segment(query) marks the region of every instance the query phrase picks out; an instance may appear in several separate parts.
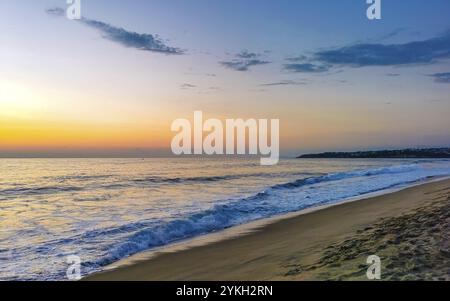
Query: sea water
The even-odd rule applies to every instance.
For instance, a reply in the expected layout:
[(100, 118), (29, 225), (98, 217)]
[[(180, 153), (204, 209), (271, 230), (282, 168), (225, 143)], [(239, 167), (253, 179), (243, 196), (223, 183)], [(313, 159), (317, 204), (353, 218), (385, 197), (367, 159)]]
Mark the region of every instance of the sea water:
[(430, 178), (450, 175), (450, 160), (348, 159), (335, 160), (291, 159), (281, 160), (277, 166), (261, 166), (256, 159), (155, 158), (151, 159), (0, 159), (0, 280), (66, 280), (67, 257), (72, 255), (79, 256), (83, 275), (99, 271), (107, 265), (139, 252), (253, 221), (317, 206), (336, 203), (349, 198), (392, 188), (401, 188)]

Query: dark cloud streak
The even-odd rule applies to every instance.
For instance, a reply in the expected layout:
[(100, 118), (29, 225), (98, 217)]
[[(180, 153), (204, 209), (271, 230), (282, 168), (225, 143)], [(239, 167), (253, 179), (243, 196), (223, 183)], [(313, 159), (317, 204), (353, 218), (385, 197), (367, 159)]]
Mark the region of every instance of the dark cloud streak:
[[(102, 33), (103, 37), (108, 40), (112, 41), (126, 47), (133, 48), (140, 50), (152, 52), (156, 52), (171, 55), (184, 53), (184, 51), (178, 48), (167, 46), (157, 35), (147, 34), (142, 34), (126, 30), (120, 27), (116, 27), (106, 23), (91, 19), (83, 18), (76, 21), (95, 29)], [(57, 7), (46, 10), (47, 14), (60, 17), (65, 15), (65, 11), (62, 8)]]
[(325, 72), (329, 70), (329, 67), (325, 65), (318, 65), (310, 63), (294, 63), (292, 64), (286, 64), (284, 65), (284, 69), (288, 71), (302, 73), (320, 73)]
[(250, 67), (261, 65), (269, 64), (270, 62), (257, 59), (253, 59), (255, 60), (235, 61), (224, 61), (220, 62), (220, 64), (230, 69), (232, 69), (236, 71), (248, 71)]
[(265, 87), (272, 86), (279, 86), (296, 85), (306, 85), (306, 83), (304, 82), (299, 82), (291, 80), (282, 80), (284, 81), (275, 82), (271, 83), (261, 84), (261, 86), (267, 86)]
[(181, 85), (181, 89), (187, 89), (196, 88), (197, 86), (192, 84), (186, 83), (185, 83)]
[(247, 59), (253, 59), (258, 57), (259, 55), (260, 54), (253, 53), (246, 50), (244, 50), (242, 51), (236, 55), (238, 58)]
[(450, 58), (450, 32), (441, 36), (421, 41), (416, 41), (403, 44), (358, 44), (350, 46), (338, 48), (333, 50), (318, 51), (313, 55), (312, 59), (323, 64), (330, 64), (336, 66), (364, 67), (369, 66), (395, 66), (419, 64), (429, 64), (441, 59), (445, 59)]
[(269, 64), (271, 62), (258, 58), (262, 55), (255, 53), (249, 52), (246, 50), (244, 50), (237, 54), (236, 54), (234, 59), (227, 61), (223, 61), (219, 62), (221, 65), (227, 68), (237, 71), (242, 71), (240, 72), (248, 71), (251, 67), (261, 65)]
[[(363, 43), (358, 43), (353, 45), (327, 50), (319, 50), (307, 56), (302, 55), (285, 59), (287, 63), (283, 65), (283, 69), (287, 71), (301, 73), (323, 73), (338, 68), (346, 67), (357, 68), (375, 66), (388, 66), (392, 67), (407, 66), (411, 66), (436, 63), (443, 60), (450, 59), (450, 30), (446, 33), (436, 37), (425, 40), (399, 44)], [(445, 83), (449, 81), (447, 73), (432, 75), (436, 82)], [(395, 36), (404, 29), (400, 29), (389, 34), (389, 37)], [(387, 76), (399, 76), (399, 74), (391, 73)]]
[(432, 74), (429, 76), (433, 77), (435, 82), (440, 83), (445, 83), (450, 84), (450, 72), (446, 72), (448, 73), (438, 73)]

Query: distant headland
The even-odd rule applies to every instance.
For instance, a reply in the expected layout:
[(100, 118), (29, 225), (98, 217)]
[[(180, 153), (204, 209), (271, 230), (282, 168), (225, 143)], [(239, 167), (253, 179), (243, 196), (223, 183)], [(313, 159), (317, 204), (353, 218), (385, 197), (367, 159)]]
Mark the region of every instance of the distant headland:
[(390, 150), (368, 151), (346, 152), (329, 152), (314, 154), (306, 154), (296, 157), (299, 158), (353, 158), (357, 159), (370, 158), (450, 158), (450, 148), (427, 148), (425, 149), (412, 149)]

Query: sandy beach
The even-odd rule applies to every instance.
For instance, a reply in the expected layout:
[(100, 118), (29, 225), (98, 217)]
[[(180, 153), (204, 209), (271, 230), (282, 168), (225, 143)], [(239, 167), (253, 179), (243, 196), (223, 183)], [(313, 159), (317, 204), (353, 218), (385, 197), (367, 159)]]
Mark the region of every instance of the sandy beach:
[(450, 180), (442, 180), (405, 189), (397, 192), (346, 203), (280, 220), (262, 226), (248, 234), (174, 252), (160, 251), (154, 257), (125, 266), (92, 275), (83, 280), (340, 280), (366, 280), (367, 256), (374, 254), (380, 256), (382, 265), (382, 280), (450, 280), (450, 241), (448, 237), (450, 230)]

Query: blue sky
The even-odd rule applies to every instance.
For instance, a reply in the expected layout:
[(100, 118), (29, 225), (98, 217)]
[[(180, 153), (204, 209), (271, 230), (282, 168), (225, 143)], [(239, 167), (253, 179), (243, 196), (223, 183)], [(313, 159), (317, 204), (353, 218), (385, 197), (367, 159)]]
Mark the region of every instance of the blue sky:
[[(106, 139), (100, 143), (104, 149), (123, 147), (164, 148), (170, 136), (167, 132), (173, 119), (191, 116), (192, 112), (199, 109), (214, 117), (280, 118), (282, 126), (282, 148), (286, 154), (308, 151), (343, 149), (446, 145), (450, 143), (449, 101), (450, 84), (450, 2), (445, 0), (382, 1), (382, 20), (370, 21), (366, 18), (367, 5), (364, 0), (256, 1), (192, 0), (148, 1), (82, 0), (82, 21), (71, 21), (59, 16), (66, 5), (64, 0), (16, 1), (0, 0), (1, 17), (0, 54), (3, 59), (0, 79), (5, 87), (3, 95), (3, 118), (12, 124), (30, 123), (48, 130), (48, 124), (57, 124), (74, 132), (73, 127), (95, 127), (108, 136), (108, 127), (126, 128), (123, 136), (137, 135), (135, 140)], [(62, 132), (56, 134), (58, 143), (50, 143), (33, 136), (34, 145), (28, 145), (17, 137), (2, 148), (11, 150), (25, 148), (89, 148), (94, 144), (78, 145)], [(149, 134), (138, 134), (147, 129)]]

